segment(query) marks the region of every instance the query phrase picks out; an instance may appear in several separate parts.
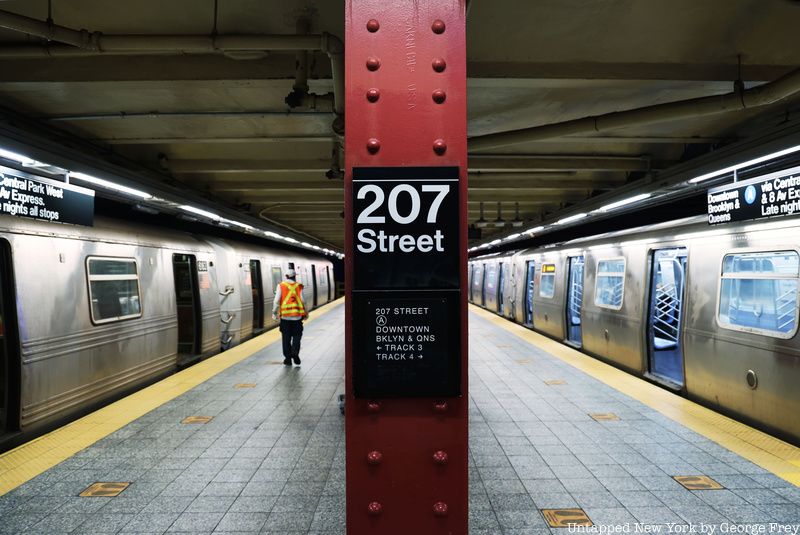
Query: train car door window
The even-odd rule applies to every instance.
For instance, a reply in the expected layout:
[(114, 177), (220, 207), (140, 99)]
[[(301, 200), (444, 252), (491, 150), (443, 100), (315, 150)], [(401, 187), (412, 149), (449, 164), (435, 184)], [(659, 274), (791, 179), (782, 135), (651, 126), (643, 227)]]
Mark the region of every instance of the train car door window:
[(681, 386), (684, 382), (684, 373), (683, 350), (681, 342), (683, 307), (685, 296), (685, 281), (687, 257), (687, 249), (683, 247), (654, 250), (651, 255), (651, 270), (648, 330), (649, 372), (656, 377)]
[(316, 308), (318, 305), (318, 295), (317, 297), (318, 289), (318, 284), (316, 272), (316, 265), (312, 263), (311, 268), (312, 290), (313, 307)]
[(271, 272), (272, 286), (273, 292), (275, 291), (282, 280), (282, 269), (279, 267), (272, 267)]
[(263, 285), (260, 260), (250, 260), (251, 289), (253, 304), (253, 328), (254, 332), (263, 329), (264, 325), (264, 298)]
[(578, 346), (582, 345), (581, 314), (583, 296), (584, 256), (578, 256), (569, 258), (568, 285), (567, 304), (566, 310), (567, 318), (567, 341), (572, 344)]
[(201, 340), (202, 330), (199, 288), (196, 257), (193, 255), (173, 254), (173, 266), (175, 285), (178, 322), (178, 354), (199, 354), (201, 350)]
[(497, 303), (498, 313), (502, 316), (504, 313), (504, 290), (503, 288), (506, 276), (506, 271), (507, 263), (500, 262), (498, 268), (498, 276), (497, 295), (498, 305)]
[(0, 435), (7, 432), (11, 432), (19, 429), (20, 373), (20, 362), (17, 321), (16, 320), (16, 302), (13, 279), (13, 265), (11, 259), (11, 248), (9, 242), (3, 239), (0, 243)]
[(525, 325), (529, 326), (533, 326), (533, 302), (535, 287), (535, 261), (526, 261), (526, 283), (525, 306)]

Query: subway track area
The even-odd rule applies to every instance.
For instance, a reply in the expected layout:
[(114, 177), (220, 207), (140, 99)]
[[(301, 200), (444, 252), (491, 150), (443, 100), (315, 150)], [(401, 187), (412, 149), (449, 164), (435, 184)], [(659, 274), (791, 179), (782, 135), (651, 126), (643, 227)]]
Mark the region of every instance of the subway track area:
[[(554, 351), (548, 340), (472, 307), (470, 317), (470, 535), (568, 533), (567, 524), (624, 530), (658, 530), (662, 533), (720, 533), (747, 528), (765, 533), (794, 533), (800, 523), (799, 449), (768, 437), (749, 441), (761, 448), (757, 451), (742, 445), (741, 437), (760, 434), (738, 423), (739, 431), (720, 432), (719, 416), (681, 398), (672, 408), (666, 406), (668, 393), (650, 395), (651, 385), (629, 376), (618, 385), (616, 370), (591, 359)], [(191, 379), (191, 367), (168, 379), (176, 390), (194, 380), (197, 386), (171, 397), (139, 417), (121, 409), (115, 417), (119, 428), (24, 483), (0, 495), (0, 533), (247, 533), (337, 535), (345, 533), (344, 419), (337, 403), (344, 386), (343, 305), (329, 306), (305, 327), (301, 367), (283, 367), (278, 338), (252, 354), (199, 379)], [(0, 457), (0, 467), (8, 473), (11, 458), (64, 430), (60, 430)], [(123, 400), (102, 410), (125, 407)]]

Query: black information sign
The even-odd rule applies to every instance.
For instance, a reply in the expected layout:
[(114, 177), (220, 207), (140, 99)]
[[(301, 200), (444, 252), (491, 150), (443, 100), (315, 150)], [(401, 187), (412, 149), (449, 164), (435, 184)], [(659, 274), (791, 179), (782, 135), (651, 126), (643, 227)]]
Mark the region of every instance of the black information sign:
[(395, 297), (396, 292), (381, 292), (379, 298), (356, 293), (354, 305), (354, 322), (358, 327), (359, 336), (354, 340), (354, 385), (357, 397), (422, 397), (460, 394), (460, 339), (452, 334), (459, 333), (458, 292), (445, 292), (425, 292), (426, 297)]
[(458, 167), (383, 167), (379, 168), (353, 168), (354, 258), (354, 288), (376, 289), (459, 288)]
[(707, 194), (708, 204), (708, 221), (710, 225), (780, 216), (786, 216), (800, 213), (800, 166), (790, 169), (716, 188), (710, 189)]
[(8, 168), (0, 167), (0, 214), (26, 217), (44, 221), (92, 226), (94, 213), (94, 191), (64, 183), (24, 173)]
[(354, 252), (353, 317), (355, 337), (353, 343), (353, 365), (354, 393), (356, 397), (424, 397), (457, 396), (461, 393), (460, 325), (459, 172), (458, 167), (382, 167), (378, 168), (353, 168), (353, 220)]

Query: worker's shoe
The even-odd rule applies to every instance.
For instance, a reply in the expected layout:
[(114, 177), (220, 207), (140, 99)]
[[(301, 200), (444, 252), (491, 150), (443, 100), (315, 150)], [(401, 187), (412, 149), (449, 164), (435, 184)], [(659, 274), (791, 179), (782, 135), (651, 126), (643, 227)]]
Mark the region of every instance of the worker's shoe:
[(292, 360), (288, 357), (287, 357), (283, 360), (283, 364), (287, 366), (291, 366), (292, 364)]
[(300, 365), (301, 363), (301, 359), (298, 357), (300, 356), (294, 356), (293, 359), (292, 359), (295, 365)]

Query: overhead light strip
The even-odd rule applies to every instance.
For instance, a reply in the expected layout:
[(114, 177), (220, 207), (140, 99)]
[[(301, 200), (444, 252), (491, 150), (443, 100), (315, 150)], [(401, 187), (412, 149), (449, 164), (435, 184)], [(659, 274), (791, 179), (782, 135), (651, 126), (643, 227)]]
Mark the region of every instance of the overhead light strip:
[(800, 144), (792, 147), (775, 152), (737, 164), (712, 172), (695, 177), (689, 180), (690, 183), (697, 183), (717, 177), (770, 160), (775, 159), (800, 151)]

